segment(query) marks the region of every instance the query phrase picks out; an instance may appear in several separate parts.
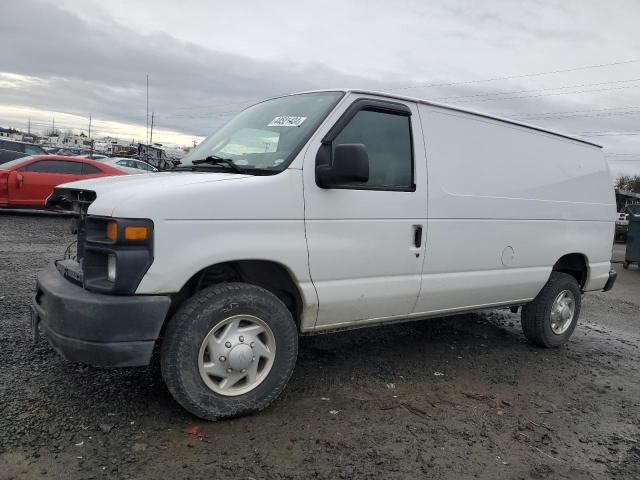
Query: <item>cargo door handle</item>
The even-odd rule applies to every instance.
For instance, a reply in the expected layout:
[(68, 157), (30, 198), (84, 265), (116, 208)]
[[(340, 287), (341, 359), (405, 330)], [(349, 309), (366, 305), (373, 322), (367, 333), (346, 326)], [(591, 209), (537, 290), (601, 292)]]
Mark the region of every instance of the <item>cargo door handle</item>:
[(423, 231), (422, 225), (415, 225), (413, 226), (414, 230), (414, 245), (417, 249), (421, 247), (422, 239), (422, 229)]

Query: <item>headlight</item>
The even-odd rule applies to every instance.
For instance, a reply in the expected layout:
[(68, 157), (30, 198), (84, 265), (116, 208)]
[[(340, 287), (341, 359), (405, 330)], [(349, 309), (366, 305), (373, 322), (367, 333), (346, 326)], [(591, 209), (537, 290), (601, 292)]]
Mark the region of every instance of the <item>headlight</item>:
[(107, 278), (109, 282), (115, 283), (117, 270), (116, 263), (116, 256), (113, 254), (109, 254), (107, 258)]
[(78, 243), (83, 245), (84, 254), (80, 260), (82, 266), (84, 286), (87, 290), (99, 293), (123, 295), (133, 295), (153, 261), (153, 222), (149, 219), (136, 219), (105, 217), (88, 215), (85, 220), (85, 233), (82, 237), (78, 235)]

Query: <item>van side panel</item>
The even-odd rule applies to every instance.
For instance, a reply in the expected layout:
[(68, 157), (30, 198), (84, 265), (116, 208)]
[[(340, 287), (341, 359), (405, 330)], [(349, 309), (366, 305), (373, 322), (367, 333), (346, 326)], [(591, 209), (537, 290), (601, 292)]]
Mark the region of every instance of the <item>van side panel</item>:
[(494, 120), (426, 105), (419, 105), (423, 128), (429, 177), (427, 244), (421, 294), (414, 314), (442, 310), (533, 299), (546, 282), (554, 264), (562, 255), (581, 252), (587, 258), (589, 273), (586, 290), (602, 288), (607, 281), (614, 226), (615, 200), (609, 171), (599, 148), (553, 135)]

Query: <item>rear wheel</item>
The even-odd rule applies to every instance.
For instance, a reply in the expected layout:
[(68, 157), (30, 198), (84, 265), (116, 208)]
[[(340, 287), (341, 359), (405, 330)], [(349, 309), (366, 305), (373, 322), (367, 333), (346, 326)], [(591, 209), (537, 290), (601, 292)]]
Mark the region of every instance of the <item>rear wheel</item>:
[(557, 347), (566, 343), (577, 325), (581, 304), (581, 293), (579, 285), (575, 278), (568, 274), (560, 272), (552, 272), (549, 280), (535, 299), (530, 304), (523, 306), (521, 314), (521, 322), (524, 334), (531, 342), (544, 347)]
[(284, 389), (295, 367), (298, 343), (298, 331), (290, 312), (276, 296), (261, 288), (243, 283), (230, 283), (216, 285), (198, 292), (183, 305), (170, 321), (162, 343), (161, 362), (163, 377), (171, 394), (186, 410), (201, 418), (212, 420), (242, 415), (262, 410), (270, 404)]

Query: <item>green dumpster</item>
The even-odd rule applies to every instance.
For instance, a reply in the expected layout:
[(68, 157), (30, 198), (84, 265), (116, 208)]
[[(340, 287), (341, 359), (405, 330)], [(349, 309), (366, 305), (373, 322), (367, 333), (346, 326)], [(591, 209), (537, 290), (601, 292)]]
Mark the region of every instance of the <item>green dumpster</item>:
[(640, 214), (629, 214), (629, 219), (625, 260), (623, 266), (626, 270), (632, 263), (640, 264)]

